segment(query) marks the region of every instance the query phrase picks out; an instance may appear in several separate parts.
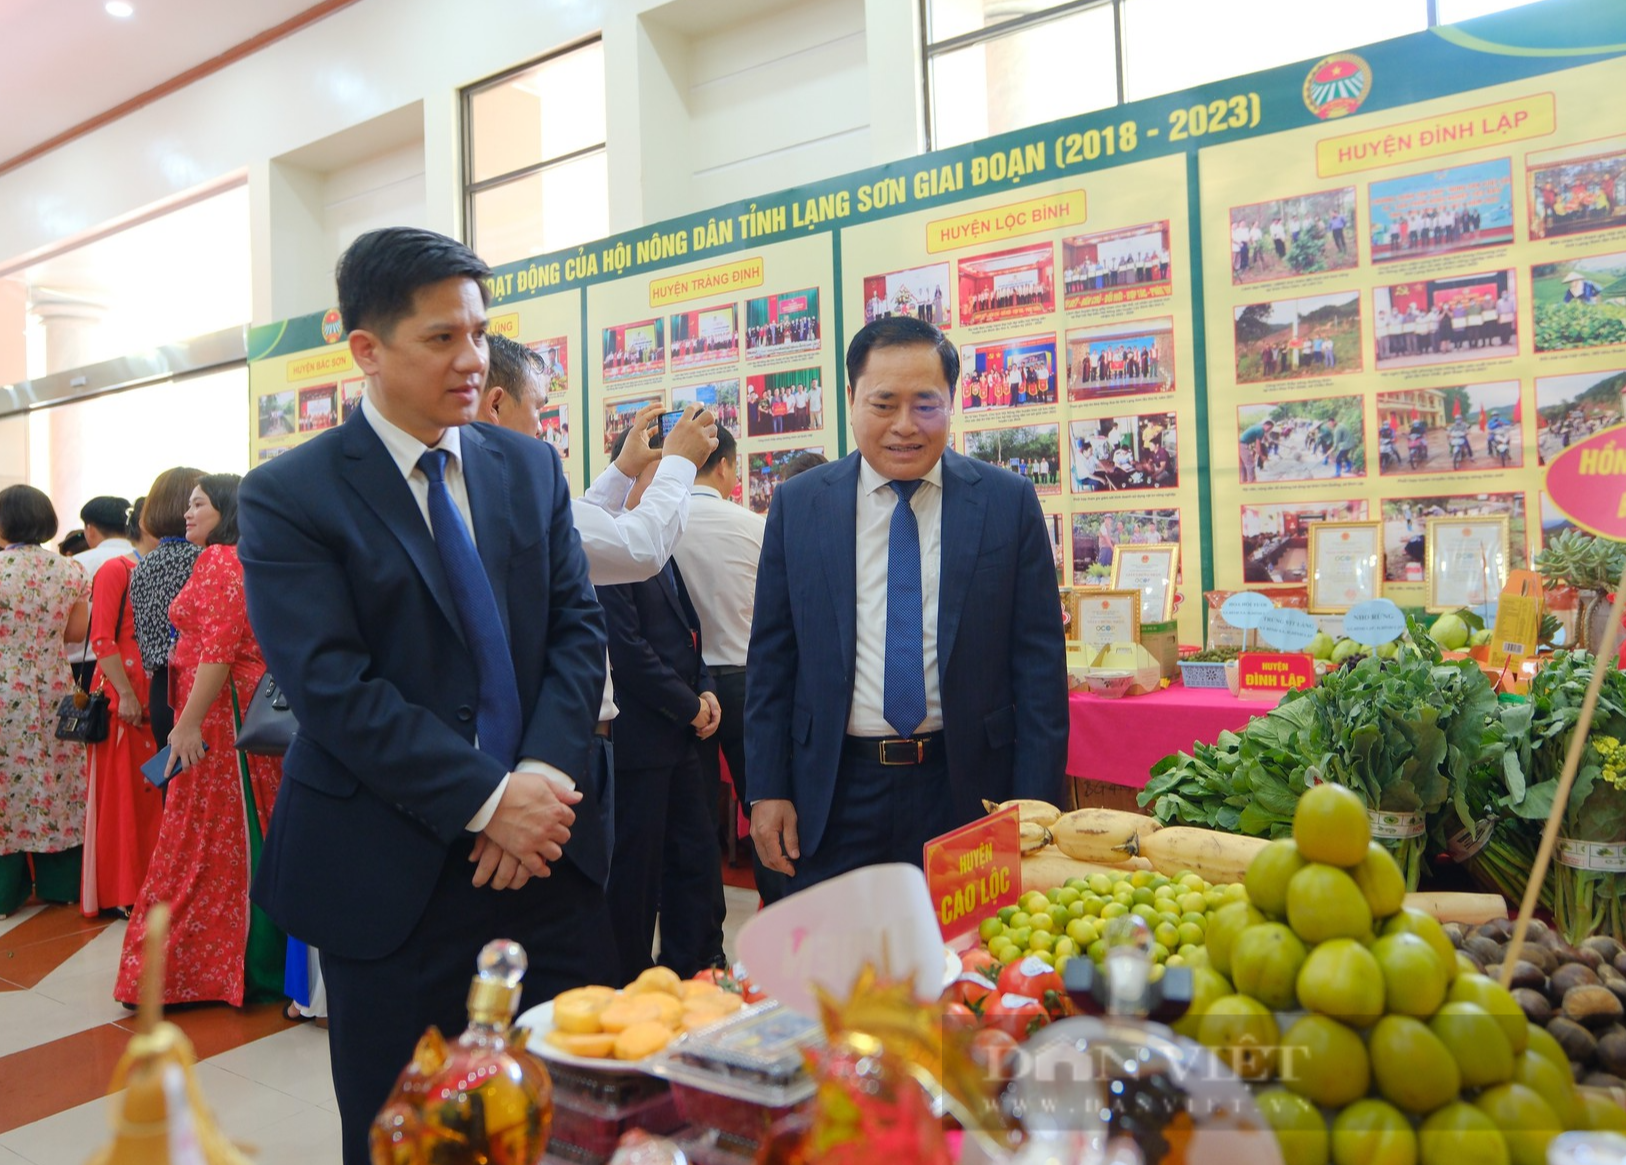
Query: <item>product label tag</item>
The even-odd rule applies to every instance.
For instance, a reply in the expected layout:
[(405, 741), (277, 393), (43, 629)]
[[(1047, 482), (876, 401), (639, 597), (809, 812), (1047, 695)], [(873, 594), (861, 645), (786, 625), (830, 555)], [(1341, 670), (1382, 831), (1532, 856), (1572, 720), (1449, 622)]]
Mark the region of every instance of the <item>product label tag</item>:
[(1375, 810), (1367, 810), (1372, 836), (1378, 839), (1403, 840), (1421, 836), (1426, 832), (1423, 815), (1415, 812), (1398, 812)]
[(1495, 623), (1489, 647), (1489, 663), (1498, 670), (1511, 661), (1515, 668), (1525, 658), (1535, 653), (1542, 608), (1542, 588), (1539, 575), (1535, 571), (1517, 570), (1511, 572), (1499, 598)]
[(1557, 859), (1561, 864), (1572, 868), (1597, 872), (1626, 873), (1626, 843), (1616, 842), (1590, 842), (1561, 838), (1557, 842), (1556, 853)]

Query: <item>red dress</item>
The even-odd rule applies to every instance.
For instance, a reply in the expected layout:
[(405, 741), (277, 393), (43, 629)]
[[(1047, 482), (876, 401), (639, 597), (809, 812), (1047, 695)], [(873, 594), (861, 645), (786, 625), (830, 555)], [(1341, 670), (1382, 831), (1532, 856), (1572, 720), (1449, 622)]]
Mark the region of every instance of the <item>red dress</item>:
[[(159, 834), (163, 808), (163, 795), (143, 777), (140, 768), (157, 750), (150, 725), (145, 721), (133, 728), (118, 717), (120, 696), (97, 668), (96, 686), (106, 691), (110, 699), (108, 739), (87, 746), (88, 787), (81, 908), (88, 917), (103, 909), (134, 906)], [(105, 561), (94, 576), (90, 641), (96, 660), (118, 655), (140, 706), (148, 706), (149, 679), (142, 665), (134, 630), (134, 615), (127, 593), (134, 562), (126, 556)]]
[(147, 913), (155, 902), (169, 902), (171, 912), (163, 1002), (225, 1001), (235, 1005), (282, 996), (285, 950), (282, 937), (249, 900), (250, 881), (281, 778), (281, 758), (246, 756), (235, 751), (234, 690), (240, 707), (246, 705), (266, 667), (248, 622), (241, 569), (234, 546), (210, 546), (199, 556), (191, 578), (170, 606), (170, 618), (180, 635), (170, 662), (177, 686), (175, 708), (184, 708), (200, 664), (229, 663), (231, 675), (207, 713), (201, 733), (208, 750), (201, 763), (174, 777), (169, 784), (158, 844), (125, 938), (115, 999), (136, 1002)]

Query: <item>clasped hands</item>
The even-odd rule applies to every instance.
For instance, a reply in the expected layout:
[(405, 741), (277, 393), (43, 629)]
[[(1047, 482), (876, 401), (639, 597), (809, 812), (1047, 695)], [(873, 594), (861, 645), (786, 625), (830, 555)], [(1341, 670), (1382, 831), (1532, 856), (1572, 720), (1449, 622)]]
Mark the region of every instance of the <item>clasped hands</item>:
[(551, 864), (561, 857), (575, 821), (573, 806), (583, 798), (579, 790), (562, 788), (540, 772), (510, 772), (507, 785), (490, 820), (476, 838), (469, 860), (477, 865), (472, 882), (477, 888), (489, 884), (498, 890), (522, 888), (532, 877), (549, 877)]
[(700, 707), (691, 723), (699, 739), (704, 740), (714, 735), (720, 725), (721, 715), (720, 703), (714, 693), (708, 691), (699, 693)]

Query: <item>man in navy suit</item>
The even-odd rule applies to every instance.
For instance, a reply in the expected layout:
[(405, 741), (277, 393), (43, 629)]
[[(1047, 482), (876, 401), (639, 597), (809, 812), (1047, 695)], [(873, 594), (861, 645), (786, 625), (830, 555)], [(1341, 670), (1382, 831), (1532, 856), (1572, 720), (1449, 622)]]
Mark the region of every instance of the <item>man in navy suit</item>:
[[(674, 561), (643, 582), (597, 588), (606, 618), (615, 702), (620, 712), (613, 724), (616, 770), (614, 798), (616, 831), (610, 881), (606, 889), (623, 982), (630, 982), (652, 965), (652, 947), (659, 915), (660, 963), (687, 979), (706, 966), (723, 965), (724, 914), (719, 847), (715, 835), (715, 796), (705, 798), (697, 742), (715, 734), (722, 715), (713, 680), (703, 660), (700, 621)], [(628, 510), (637, 508), (657, 469), (653, 462), (641, 472), (626, 500)], [(616, 459), (633, 431), (621, 433), (610, 455)]]
[(763, 863), (788, 875), (792, 892), (865, 864), (921, 861), (924, 842), (983, 814), (981, 799), (1036, 798), (1061, 802), (1068, 723), (1064, 641), (1051, 544), (1034, 490), (1026, 479), (945, 450), (959, 356), (935, 326), (897, 315), (869, 323), (854, 337), (847, 354), (848, 406), (858, 452), (784, 482), (771, 503), (760, 564), (749, 656), (746, 743), (751, 778), (753, 839)]
[(487, 371), (485, 265), (461, 244), (428, 231), (392, 227), (357, 238), (337, 266), (339, 301), (351, 354), (368, 379), (362, 405), (349, 421), (248, 474), (240, 493), (241, 548), (250, 620), (299, 723), (254, 886), (254, 900), (286, 931), (319, 949), (329, 1002), (330, 1050), (346, 1165), (365, 1165), (369, 1125), (427, 1024), (453, 1035), (465, 1024), (464, 999), (481, 945), (499, 936), (523, 943), (531, 960), (523, 998), (527, 1007), (594, 978), (591, 936), (608, 925), (601, 888), (607, 868), (600, 802), (588, 761), (605, 677), (606, 638), (557, 453), (546, 443), (473, 421)]

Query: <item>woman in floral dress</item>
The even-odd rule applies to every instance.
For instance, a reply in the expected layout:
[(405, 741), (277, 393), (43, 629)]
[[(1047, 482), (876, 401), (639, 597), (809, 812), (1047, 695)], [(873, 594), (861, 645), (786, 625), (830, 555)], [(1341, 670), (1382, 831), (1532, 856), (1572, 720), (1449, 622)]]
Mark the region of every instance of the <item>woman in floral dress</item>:
[(78, 898), (86, 798), (83, 745), (55, 739), (57, 705), (75, 689), (63, 640), (82, 640), (87, 626), (90, 581), (80, 565), (42, 546), (57, 533), (58, 518), (47, 496), (31, 486), (15, 485), (0, 492), (0, 622), (0, 918), (16, 912), (35, 889), (45, 901), (70, 902)]
[(171, 906), (163, 1002), (224, 1001), (234, 1005), (283, 998), (284, 940), (269, 919), (249, 902), (249, 887), (281, 776), (281, 758), (248, 756), (234, 749), (236, 725), (266, 667), (249, 625), (236, 546), (236, 474), (205, 475), (193, 490), (186, 514), (187, 538), (203, 548), (189, 580), (171, 605), (170, 618), (180, 635), (172, 656), (179, 713), (169, 739), (172, 765), (182, 765), (169, 784), (157, 846), (125, 937), (115, 998), (129, 1004), (137, 1001), (147, 914), (157, 901)]

